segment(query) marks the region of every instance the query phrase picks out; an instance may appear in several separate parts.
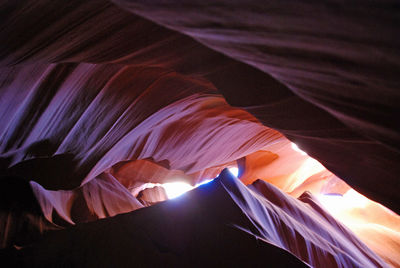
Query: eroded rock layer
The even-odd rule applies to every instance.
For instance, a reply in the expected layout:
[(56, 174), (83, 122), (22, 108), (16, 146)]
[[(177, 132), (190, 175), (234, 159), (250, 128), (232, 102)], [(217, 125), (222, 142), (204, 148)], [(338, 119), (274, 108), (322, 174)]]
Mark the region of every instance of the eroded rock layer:
[(258, 181), (248, 188), (225, 170), (217, 179), (175, 199), (133, 212), (94, 222), (85, 224), (48, 234), (42, 241), (18, 251), (8, 252), (8, 256), (1, 256), (23, 267), (35, 267), (40, 266), (53, 267), (65, 262), (71, 267), (101, 267), (134, 265), (179, 267), (208, 265), (229, 266), (264, 266), (267, 262), (271, 265), (294, 267), (305, 267), (305, 262), (313, 267), (386, 267), (386, 264), (369, 249), (351, 232), (322, 209), (312, 195), (304, 195), (299, 199), (288, 196), (275, 187), (262, 181)]
[[(74, 83), (88, 83), (92, 73), (83, 62), (107, 64), (106, 69), (116, 69), (134, 65), (165, 68), (189, 75), (201, 76), (215, 85), (231, 104), (244, 107), (266, 125), (277, 129), (360, 192), (398, 211), (397, 199), (399, 164), (397, 115), (399, 98), (397, 91), (398, 52), (396, 48), (399, 41), (397, 31), (399, 9), (395, 3), (374, 1), (367, 5), (337, 1), (333, 3), (263, 3), (243, 1), (234, 4), (222, 1), (211, 3), (199, 2), (181, 3), (150, 1), (118, 1), (118, 7), (107, 1), (84, 3), (80, 1), (10, 1), (3, 4), (1, 39), (5, 40), (1, 48), (2, 82), (2, 150), (4, 155), (23, 145), (28, 131), (21, 130), (24, 120), (8, 125), (11, 115), (27, 95), (29, 83), (34, 83), (38, 90), (44, 90), (40, 98), (46, 104), (68, 73), (83, 77), (74, 79)], [(90, 79), (95, 85), (86, 85), (81, 93), (91, 98), (96, 89), (110, 82), (113, 71), (103, 71)], [(86, 155), (84, 160), (92, 163), (69, 185), (75, 185), (87, 174), (98, 159), (98, 155)], [(36, 100), (32, 99), (20, 111), (20, 116), (43, 110)], [(129, 11), (179, 31), (171, 31), (136, 16)], [(221, 53), (217, 53), (182, 34), (187, 34)], [(222, 54), (256, 67), (252, 67), (228, 58)], [(48, 65), (48, 63), (67, 63), (66, 65)], [(29, 142), (40, 142), (40, 139), (28, 139)], [(102, 65), (94, 65), (95, 70), (102, 69)], [(66, 123), (60, 132), (70, 128)], [(376, 177), (384, 183), (376, 185)], [(125, 79), (123, 88), (129, 87)], [(101, 136), (104, 128), (95, 135)], [(36, 121), (30, 118), (30, 124)]]
[[(206, 189), (228, 198), (210, 197), (221, 202), (222, 208), (212, 208), (204, 229), (183, 228), (178, 237), (201, 237), (189, 231), (222, 230), (225, 235), (217, 245), (221, 247), (247, 241), (249, 249), (240, 246), (223, 252), (222, 263), (230, 256), (229, 263), (258, 263), (257, 254), (264, 254), (292, 264), (303, 264), (270, 244), (289, 251), (312, 266), (385, 266), (379, 258), (316, 203), (333, 195), (339, 196), (336, 207), (324, 206), (387, 262), (395, 266), (400, 266), (399, 216), (356, 192), (352, 188), (395, 211), (399, 212), (400, 128), (398, 121), (400, 96), (398, 92), (400, 72), (399, 6), (396, 1), (341, 1), (280, 1), (275, 3), (262, 1), (135, 1), (125, 0), (73, 1), (3, 1), (0, 5), (0, 124), (0, 172), (7, 176), (0, 184), (4, 186), (0, 216), (0, 232), (1, 254), (16, 253), (16, 261), (51, 264), (53, 259), (41, 254), (34, 256), (36, 250), (58, 255), (83, 237), (83, 230), (94, 227), (89, 236), (97, 240), (101, 228), (115, 228), (114, 243), (125, 239), (119, 227), (131, 221), (131, 214), (98, 221), (163, 201), (167, 197), (161, 188), (146, 188), (147, 183), (159, 184), (179, 180), (194, 184), (216, 177), (225, 167), (239, 166), (239, 177), (246, 184), (253, 184), (250, 191), (240, 184), (221, 180)], [(170, 264), (184, 264), (188, 259), (181, 254), (181, 244), (157, 234), (140, 252), (153, 253)], [(164, 206), (171, 214), (187, 211), (193, 204), (172, 210), (171, 202), (133, 214), (134, 221), (151, 223), (146, 235), (153, 232)], [(15, 252), (10, 247), (24, 247), (41, 238), (44, 232), (90, 221), (92, 223), (60, 232), (29, 248)], [(236, 208), (229, 219), (212, 217), (229, 206)], [(189, 244), (188, 256), (199, 256), (201, 242)], [(55, 240), (64, 241), (70, 233), (74, 237), (62, 247), (49, 248)], [(195, 191), (199, 202), (208, 206), (204, 190)], [(67, 253), (65, 260), (78, 265), (80, 260)], [(272, 225), (265, 224), (272, 214), (280, 220)], [(197, 215), (182, 216), (182, 227), (187, 218), (194, 222)], [(340, 203), (357, 200), (354, 205), (338, 208)], [(125, 253), (137, 246), (138, 241), (130, 241)], [(223, 222), (235, 225), (234, 232), (225, 226), (218, 229)], [(149, 238), (130, 230), (145, 243)], [(86, 254), (90, 244), (83, 244), (80, 253)], [(293, 142), (308, 154), (295, 152)], [(82, 265), (91, 265), (98, 261), (93, 259)], [(243, 259), (236, 252), (245, 251)]]

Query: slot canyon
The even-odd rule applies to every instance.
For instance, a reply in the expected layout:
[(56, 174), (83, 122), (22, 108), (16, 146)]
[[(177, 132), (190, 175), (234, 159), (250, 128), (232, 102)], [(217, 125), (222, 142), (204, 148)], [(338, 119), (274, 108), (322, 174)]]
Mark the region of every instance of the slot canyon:
[(396, 0), (265, 1), (257, 0), (68, 0), (0, 0), (0, 267), (400, 267), (400, 25), (400, 2)]

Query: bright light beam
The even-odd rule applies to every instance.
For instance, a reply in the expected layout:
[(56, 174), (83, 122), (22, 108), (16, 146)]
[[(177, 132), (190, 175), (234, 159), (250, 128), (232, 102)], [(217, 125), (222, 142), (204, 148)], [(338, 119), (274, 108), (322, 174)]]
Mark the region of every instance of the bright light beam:
[(302, 154), (303, 155), (307, 155), (307, 153), (306, 153), (299, 148), (295, 143), (291, 143), (291, 146), (293, 150)]
[(239, 169), (236, 167), (232, 167), (228, 168), (229, 172), (234, 176), (237, 178), (239, 174)]
[(166, 194), (169, 200), (170, 199), (175, 198), (179, 196), (188, 191), (192, 190), (194, 187), (187, 183), (183, 182), (170, 182), (172, 183), (168, 183), (162, 184), (162, 186), (165, 190)]
[(208, 179), (210, 180), (206, 180), (195, 185), (195, 188), (202, 185), (206, 184), (214, 180), (212, 179)]
[(349, 211), (354, 208), (365, 208), (370, 201), (365, 197), (354, 190), (350, 188), (343, 196), (339, 195), (335, 195), (327, 194), (318, 195), (317, 197), (321, 204), (331, 213), (335, 215), (345, 211)]

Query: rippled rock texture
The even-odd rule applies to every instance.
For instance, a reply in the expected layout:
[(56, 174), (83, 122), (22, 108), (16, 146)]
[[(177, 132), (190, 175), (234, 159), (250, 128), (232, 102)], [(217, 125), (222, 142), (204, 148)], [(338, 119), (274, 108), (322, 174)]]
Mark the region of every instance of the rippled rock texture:
[[(93, 227), (93, 240), (98, 234), (94, 231), (109, 225), (117, 229), (130, 215), (100, 220), (155, 204), (167, 198), (161, 188), (147, 188), (148, 183), (159, 184), (182, 180), (194, 185), (217, 176), (226, 167), (238, 166), (242, 183), (253, 185), (242, 191), (250, 195), (248, 199), (233, 198), (241, 218), (253, 213), (253, 204), (292, 200), (298, 214), (287, 217), (306, 219), (290, 227), (258, 225), (260, 235), (241, 226), (232, 231), (237, 243), (246, 236), (257, 237), (260, 249), (247, 251), (247, 261), (271, 249), (280, 261), (303, 264), (270, 244), (287, 250), (312, 266), (384, 266), (381, 262), (347, 227), (389, 264), (400, 266), (399, 216), (379, 204), (399, 213), (400, 135), (399, 113), (400, 41), (400, 5), (395, 1), (252, 1), (153, 1), (107, 0), (91, 1), (1, 1), (0, 10), (0, 168), (2, 176), (1, 247), (13, 254), (29, 259), (30, 250), (12, 251), (9, 246), (25, 247), (49, 231), (81, 223), (93, 222), (53, 236), (62, 241), (69, 232), (76, 233), (73, 244), (79, 241), (82, 230)], [(329, 212), (343, 223), (339, 223), (315, 204), (318, 195), (335, 194), (345, 198), (360, 196), (354, 190), (373, 200)], [(316, 234), (309, 233), (289, 238), (296, 245), (313, 245), (308, 254), (265, 236), (283, 228), (285, 233), (315, 227)], [(144, 224), (147, 213), (153, 215), (151, 220), (158, 221), (157, 211), (165, 206), (173, 213), (169, 205), (157, 205), (132, 214), (135, 220)], [(53, 238), (47, 238), (31, 250), (47, 250)], [(294, 150), (291, 141), (295, 143), (318, 162)], [(261, 193), (284, 192), (273, 200)], [(221, 245), (233, 245), (226, 236), (220, 240)], [(330, 223), (313, 225), (321, 216)], [(328, 230), (336, 230), (328, 240), (324, 237)], [(124, 237), (119, 232), (113, 239), (116, 243)], [(266, 217), (262, 209), (256, 209), (258, 217)], [(156, 245), (161, 252), (172, 245)], [(175, 257), (169, 259), (172, 264), (181, 264)], [(231, 195), (225, 186), (222, 196)], [(37, 265), (46, 256), (39, 254)], [(179, 237), (190, 234), (186, 229)], [(339, 245), (334, 251), (329, 244)], [(217, 225), (218, 219), (208, 219)], [(248, 243), (257, 248), (251, 238)], [(331, 253), (340, 249), (345, 253)]]
[(306, 267), (306, 263), (314, 267), (385, 267), (386, 265), (352, 233), (323, 210), (310, 194), (305, 194), (299, 199), (288, 196), (275, 187), (259, 180), (248, 188), (226, 170), (217, 179), (177, 198), (146, 208), (92, 223), (83, 224), (50, 234), (35, 244), (18, 251), (10, 252), (7, 260), (23, 267), (57, 267), (60, 263), (67, 264), (71, 267), (120, 267), (134, 265), (179, 267), (208, 265), (215, 266), (253, 266), (260, 267), (266, 264), (283, 267)]

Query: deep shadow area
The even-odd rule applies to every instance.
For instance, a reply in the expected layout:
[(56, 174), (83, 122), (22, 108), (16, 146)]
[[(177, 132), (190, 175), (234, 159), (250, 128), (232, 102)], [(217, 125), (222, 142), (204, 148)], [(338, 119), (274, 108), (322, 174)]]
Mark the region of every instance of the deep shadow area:
[(253, 236), (236, 227), (252, 230), (254, 227), (237, 206), (235, 206), (228, 194), (220, 183), (210, 183), (175, 199), (129, 213), (106, 219), (84, 224), (80, 224), (75, 227), (50, 233), (40, 242), (20, 250), (3, 250), (1, 256), (1, 263), (10, 263), (12, 267), (154, 267), (265, 267), (266, 262), (274, 266), (285, 267), (307, 267), (304, 263), (286, 251)]

